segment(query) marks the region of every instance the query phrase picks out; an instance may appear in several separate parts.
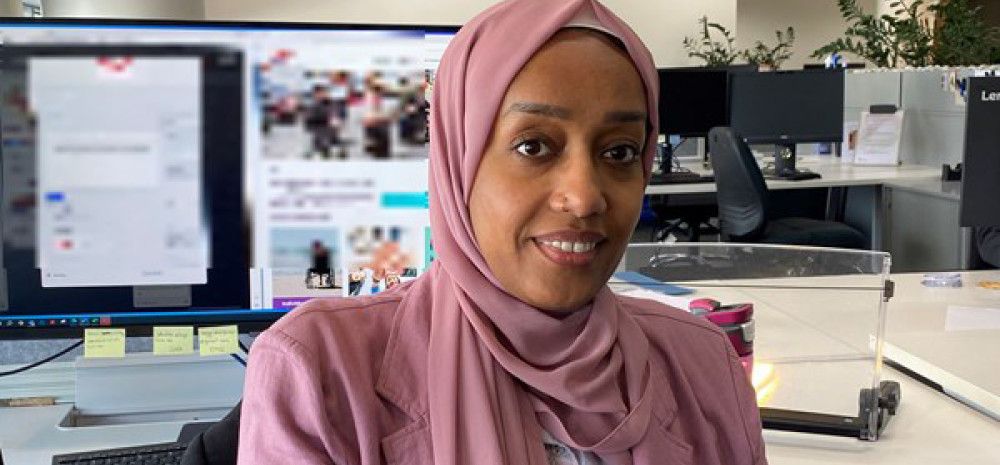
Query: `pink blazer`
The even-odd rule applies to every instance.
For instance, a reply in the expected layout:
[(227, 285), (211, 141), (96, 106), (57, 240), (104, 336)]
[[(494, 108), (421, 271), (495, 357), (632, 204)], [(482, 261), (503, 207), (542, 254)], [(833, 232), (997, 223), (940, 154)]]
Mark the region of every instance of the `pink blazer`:
[[(409, 312), (396, 311), (406, 295), (404, 290), (364, 298), (311, 300), (280, 320), (254, 341), (248, 364), (242, 408), (238, 464), (433, 465), (428, 419), (426, 369), (429, 332), (430, 308)], [(649, 338), (655, 376), (661, 380), (650, 434), (659, 448), (654, 457), (666, 464), (691, 465), (766, 465), (759, 416), (753, 391), (729, 342), (716, 327), (685, 312), (646, 300), (622, 298), (627, 310), (633, 312)]]

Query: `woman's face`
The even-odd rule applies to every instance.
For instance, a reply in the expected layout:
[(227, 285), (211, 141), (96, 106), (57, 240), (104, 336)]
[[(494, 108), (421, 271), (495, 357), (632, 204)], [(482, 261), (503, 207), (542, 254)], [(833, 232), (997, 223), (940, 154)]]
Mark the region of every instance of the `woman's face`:
[(645, 186), (642, 159), (647, 119), (645, 91), (640, 77), (629, 57), (598, 32), (570, 29), (559, 32), (529, 60), (511, 83), (499, 110), (473, 184), (470, 200), (471, 221), (480, 250), (495, 276), (507, 292), (534, 307), (553, 312), (573, 311), (590, 302), (614, 271), (638, 219)]

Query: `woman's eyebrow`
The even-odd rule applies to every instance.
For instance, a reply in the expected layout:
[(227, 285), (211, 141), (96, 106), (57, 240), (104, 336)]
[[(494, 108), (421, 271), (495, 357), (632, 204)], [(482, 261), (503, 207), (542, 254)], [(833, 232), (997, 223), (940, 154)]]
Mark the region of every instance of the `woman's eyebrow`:
[(604, 120), (608, 123), (623, 123), (642, 122), (646, 120), (646, 113), (641, 111), (612, 111), (607, 113), (606, 114)]
[(529, 102), (515, 102), (509, 106), (504, 115), (514, 112), (519, 112), (563, 119), (569, 119), (571, 115), (571, 111), (567, 108), (553, 105)]
[[(531, 102), (515, 102), (509, 106), (504, 115), (514, 112), (518, 112), (561, 119), (570, 119), (573, 113), (567, 108), (559, 106), (547, 104)], [(609, 123), (622, 123), (641, 122), (646, 120), (646, 113), (641, 111), (611, 111), (606, 113), (604, 120)]]

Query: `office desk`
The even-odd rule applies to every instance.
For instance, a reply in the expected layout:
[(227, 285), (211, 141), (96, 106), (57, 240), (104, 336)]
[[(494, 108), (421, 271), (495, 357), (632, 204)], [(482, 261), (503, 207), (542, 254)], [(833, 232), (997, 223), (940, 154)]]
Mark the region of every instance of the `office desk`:
[[(1000, 464), (1000, 423), (892, 369), (884, 369), (883, 379), (899, 380), (902, 390), (902, 402), (897, 414), (891, 421), (879, 441), (873, 443), (850, 439), (771, 431), (764, 431), (769, 461), (772, 465), (821, 465), (871, 463), (887, 465), (942, 464)], [(59, 428), (55, 426), (72, 407), (66, 404), (56, 406), (0, 409), (0, 446), (9, 465), (48, 465), (53, 454), (92, 449), (171, 441), (175, 439), (182, 425), (178, 422), (103, 427)], [(809, 305), (812, 309), (821, 311), (823, 307), (839, 305), (834, 301), (818, 301), (798, 291), (791, 296), (779, 289), (716, 290), (701, 292), (726, 301), (749, 300), (761, 308)], [(812, 397), (822, 402), (824, 393), (812, 392)], [(896, 279), (902, 283), (912, 281), (913, 277), (902, 276)], [(837, 400), (854, 403), (856, 399), (845, 398)], [(757, 331), (763, 335), (769, 328), (761, 327)], [(906, 296), (901, 294), (896, 297), (905, 302)], [(941, 305), (946, 305), (948, 300), (939, 300)], [(901, 284), (901, 288), (909, 289), (909, 285)], [(789, 337), (804, 337), (800, 333)], [(914, 293), (915, 299), (923, 299)]]
[[(900, 189), (943, 190), (954, 189), (940, 183), (940, 168), (917, 165), (885, 166), (859, 166), (841, 163), (839, 158), (824, 156), (804, 156), (797, 162), (799, 169), (807, 169), (821, 174), (822, 178), (799, 181), (766, 179), (767, 188), (773, 191), (784, 191), (800, 189), (839, 189), (843, 193), (827, 197), (826, 218), (848, 224), (870, 239), (870, 249), (875, 250), (889, 250), (890, 243), (888, 214), (890, 206), (883, 197), (886, 186), (895, 186)], [(715, 182), (704, 183), (651, 185), (646, 188), (646, 195), (666, 195), (682, 205), (685, 198), (711, 196), (716, 192)], [(681, 166), (702, 174), (710, 174), (709, 170), (703, 168), (700, 161), (684, 161)], [(713, 204), (714, 200), (698, 199), (696, 203)], [(936, 215), (934, 221), (941, 222), (940, 215)], [(914, 217), (927, 218), (916, 213)]]
[[(885, 166), (861, 166), (841, 163), (839, 158), (827, 156), (803, 156), (797, 162), (797, 168), (810, 170), (820, 174), (822, 178), (799, 181), (777, 180), (766, 180), (767, 187), (772, 190), (863, 186), (875, 186), (893, 182), (904, 182), (918, 180), (930, 180), (939, 179), (941, 175), (940, 168), (917, 165)], [(646, 195), (712, 193), (716, 191), (715, 182), (701, 183), (653, 185), (647, 187)], [(701, 174), (711, 174), (711, 170), (704, 169), (700, 161), (683, 161), (680, 166)]]
[[(915, 465), (965, 464), (972, 465), (1000, 464), (1000, 423), (974, 411), (943, 395), (892, 370), (887, 370), (886, 377), (900, 381), (903, 397), (902, 405), (878, 442), (872, 443), (846, 438), (837, 438), (771, 431), (764, 431), (770, 465), (823, 465), (846, 464)], [(0, 445), (7, 465), (50, 465), (52, 455), (90, 449), (118, 447), (175, 440), (182, 423), (154, 423), (125, 426), (59, 429), (54, 426), (70, 408), (69, 404), (48, 407), (0, 408)]]
[(920, 180), (897, 180), (885, 183), (882, 190), (884, 210), (884, 232), (883, 250), (891, 252), (893, 256), (893, 269), (898, 272), (913, 272), (929, 270), (955, 270), (968, 268), (972, 251), (971, 233), (960, 226), (960, 198), (961, 182), (936, 179)]

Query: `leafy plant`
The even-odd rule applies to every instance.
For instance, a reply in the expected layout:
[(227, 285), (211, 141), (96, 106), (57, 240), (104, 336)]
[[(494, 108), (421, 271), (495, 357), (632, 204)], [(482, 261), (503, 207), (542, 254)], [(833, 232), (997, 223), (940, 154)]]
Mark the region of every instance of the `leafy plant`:
[(795, 38), (794, 33), (794, 28), (788, 27), (784, 32), (780, 30), (775, 31), (778, 44), (772, 47), (765, 44), (761, 41), (757, 41), (754, 46), (749, 49), (742, 51), (741, 55), (746, 59), (748, 63), (769, 67), (772, 69), (779, 69), (782, 63), (791, 57)]
[[(708, 21), (707, 16), (703, 16), (699, 21), (702, 31), (700, 38), (684, 37), (683, 46), (687, 51), (689, 57), (696, 57), (705, 61), (707, 66), (723, 66), (732, 64), (741, 54), (734, 47), (735, 39), (727, 28), (720, 24)], [(721, 36), (721, 41), (713, 39), (713, 31)]]
[(995, 62), (1000, 54), (1000, 34), (996, 28), (988, 26), (983, 20), (981, 14), (982, 6), (970, 7), (968, 0), (946, 0), (927, 8), (937, 16), (931, 53), (934, 64), (961, 65), (977, 65)]
[(814, 51), (811, 57), (820, 58), (831, 53), (840, 52), (850, 52), (867, 59), (880, 67), (896, 67), (906, 64), (916, 66), (930, 65), (933, 35), (927, 15), (923, 8), (925, 0), (914, 0), (910, 2), (903, 0), (894, 0), (889, 2), (894, 14), (884, 14), (880, 16), (864, 12), (856, 0), (837, 0), (839, 9), (842, 15), (849, 24), (844, 36)]

